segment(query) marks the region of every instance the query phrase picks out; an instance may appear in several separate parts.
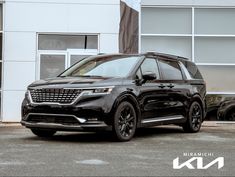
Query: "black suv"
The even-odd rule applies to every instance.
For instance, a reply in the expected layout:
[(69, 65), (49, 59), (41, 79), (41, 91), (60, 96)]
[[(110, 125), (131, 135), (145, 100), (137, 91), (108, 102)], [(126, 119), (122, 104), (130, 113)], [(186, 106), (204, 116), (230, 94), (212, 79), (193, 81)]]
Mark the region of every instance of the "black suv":
[(186, 132), (198, 132), (205, 117), (205, 101), (206, 88), (205, 83), (196, 65), (185, 58), (161, 53), (145, 53), (147, 54), (131, 55), (118, 54), (116, 55), (101, 55), (88, 57), (75, 64), (55, 78), (51, 78), (34, 82), (33, 84), (29, 85), (22, 106), (22, 125), (31, 129), (34, 134), (41, 137), (52, 136), (58, 131), (95, 131), (99, 129), (111, 129), (118, 141), (128, 141), (135, 135), (136, 128), (167, 124), (175, 124), (183, 127)]

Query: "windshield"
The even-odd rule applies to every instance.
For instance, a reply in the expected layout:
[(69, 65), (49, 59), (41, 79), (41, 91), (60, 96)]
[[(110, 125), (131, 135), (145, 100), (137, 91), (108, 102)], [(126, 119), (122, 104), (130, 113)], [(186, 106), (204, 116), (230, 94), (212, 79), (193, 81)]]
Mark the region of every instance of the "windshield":
[(94, 57), (89, 57), (79, 62), (60, 75), (62, 77), (80, 77), (85, 76), (83, 77), (89, 76), (89, 77), (93, 76), (102, 77), (125, 77), (130, 73), (132, 69), (136, 64), (139, 61), (140, 57), (138, 56), (95, 56), (97, 57), (92, 56)]

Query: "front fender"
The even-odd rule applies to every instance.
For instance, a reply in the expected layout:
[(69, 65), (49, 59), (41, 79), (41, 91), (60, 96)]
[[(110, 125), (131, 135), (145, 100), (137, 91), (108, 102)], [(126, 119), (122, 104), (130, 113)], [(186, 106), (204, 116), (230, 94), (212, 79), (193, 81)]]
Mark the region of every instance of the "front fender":
[(115, 111), (120, 103), (124, 101), (127, 101), (131, 103), (135, 109), (137, 117), (137, 126), (139, 126), (141, 121), (141, 111), (139, 105), (139, 104), (135, 95), (131, 92), (127, 92), (129, 91), (125, 92), (124, 92), (118, 96), (113, 105), (111, 113), (112, 113), (113, 116), (115, 112)]

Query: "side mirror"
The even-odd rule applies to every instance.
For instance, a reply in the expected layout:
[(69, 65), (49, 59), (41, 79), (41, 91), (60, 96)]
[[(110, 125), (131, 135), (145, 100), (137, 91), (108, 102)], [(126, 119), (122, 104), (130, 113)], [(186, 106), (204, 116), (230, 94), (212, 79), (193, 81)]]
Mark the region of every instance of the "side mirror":
[(157, 78), (155, 73), (151, 72), (147, 72), (143, 74), (143, 78), (145, 80), (143, 81), (154, 80)]

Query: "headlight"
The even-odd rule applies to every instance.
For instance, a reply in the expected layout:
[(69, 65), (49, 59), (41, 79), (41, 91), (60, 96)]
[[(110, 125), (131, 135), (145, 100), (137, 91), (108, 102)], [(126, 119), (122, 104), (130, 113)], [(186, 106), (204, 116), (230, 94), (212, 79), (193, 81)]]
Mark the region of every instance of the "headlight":
[(87, 89), (82, 91), (83, 95), (103, 95), (110, 94), (112, 91), (114, 87), (113, 86), (111, 87), (103, 87), (91, 89)]
[(29, 100), (30, 98), (29, 94), (30, 94), (28, 89), (25, 93), (25, 98)]
[(111, 92), (113, 88), (112, 86), (112, 88), (110, 87), (108, 88), (98, 88), (93, 91), (93, 93), (104, 93), (108, 94), (111, 93)]

